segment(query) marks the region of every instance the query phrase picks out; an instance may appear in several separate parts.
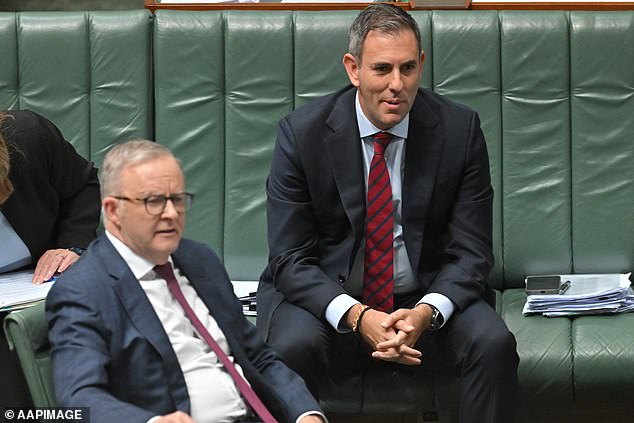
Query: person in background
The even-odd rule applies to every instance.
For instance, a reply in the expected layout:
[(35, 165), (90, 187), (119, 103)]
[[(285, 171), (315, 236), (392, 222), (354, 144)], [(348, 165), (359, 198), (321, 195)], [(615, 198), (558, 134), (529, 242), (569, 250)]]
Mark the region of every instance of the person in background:
[(512, 422), (517, 386), (518, 358), (515, 339), (493, 307), (494, 293), (486, 281), (493, 263), (492, 244), (492, 191), (487, 150), (477, 113), (420, 86), (424, 58), (418, 25), (410, 15), (397, 6), (385, 3), (369, 5), (354, 21), (349, 32), (349, 49), (342, 59), (351, 85), (299, 108), (280, 121), (267, 186), (267, 205), (269, 262), (258, 287), (258, 330), (290, 367), (300, 373), (315, 394), (328, 373), (342, 374), (368, 366), (397, 366), (413, 375), (426, 372), (451, 373), (460, 378), (460, 422)]
[(40, 283), (65, 270), (78, 259), (81, 253), (96, 236), (100, 213), (99, 186), (97, 171), (93, 164), (79, 155), (54, 124), (38, 114), (28, 111), (0, 111), (0, 234), (3, 241), (0, 246), (0, 274), (29, 266), (34, 266), (33, 283)]
[(254, 326), (246, 320), (227, 274), (215, 253), (203, 244), (182, 238), (186, 213), (194, 196), (186, 191), (184, 176), (178, 162), (166, 147), (148, 140), (135, 140), (117, 146), (108, 153), (102, 167), (102, 205), (105, 234), (92, 243), (79, 262), (62, 275), (49, 293), (46, 304), (55, 392), (60, 406), (90, 408), (91, 422), (183, 422), (209, 423), (252, 420), (312, 423), (325, 422), (323, 413), (299, 376), (287, 367), (259, 337)]
[[(71, 144), (65, 140), (59, 129), (47, 119), (31, 111), (0, 111), (0, 274), (30, 267), (34, 268), (33, 283), (41, 283), (62, 272), (78, 260), (82, 252), (96, 236), (100, 216), (99, 185), (96, 167), (78, 154)], [(23, 375), (15, 356), (9, 351), (4, 332), (0, 329), (0, 373), (4, 382), (0, 388), (1, 406), (27, 406), (30, 402)], [(5, 315), (0, 312), (0, 323)]]

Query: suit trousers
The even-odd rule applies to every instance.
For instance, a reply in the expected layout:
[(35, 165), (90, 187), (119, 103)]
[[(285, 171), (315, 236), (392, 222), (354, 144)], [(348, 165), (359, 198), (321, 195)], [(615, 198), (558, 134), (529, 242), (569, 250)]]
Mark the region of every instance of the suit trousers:
[[(462, 310), (457, 310), (439, 331), (425, 331), (415, 346), (423, 353), (421, 366), (409, 366), (372, 360), (370, 350), (355, 333), (342, 334), (337, 332), (326, 322), (319, 319), (309, 312), (286, 301), (281, 303), (272, 316), (267, 342), (278, 352), (289, 366), (303, 377), (312, 393), (318, 398), (320, 385), (327, 376), (335, 380), (360, 371), (369, 366), (393, 366), (422, 375), (434, 375), (440, 377), (452, 375), (460, 379), (460, 423), (505, 423), (512, 422), (516, 402), (518, 382), (517, 377), (518, 358), (515, 339), (502, 319), (488, 303), (480, 299)], [(395, 308), (412, 307), (412, 298), (421, 299), (417, 296), (395, 297)]]

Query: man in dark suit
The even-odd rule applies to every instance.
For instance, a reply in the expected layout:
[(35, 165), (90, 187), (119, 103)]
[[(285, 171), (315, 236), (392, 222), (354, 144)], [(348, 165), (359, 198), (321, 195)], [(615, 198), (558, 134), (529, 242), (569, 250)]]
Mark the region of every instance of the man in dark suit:
[[(276, 420), (287, 422), (323, 422), (321, 410), (301, 379), (257, 336), (255, 328), (245, 319), (228, 277), (216, 255), (207, 246), (182, 238), (186, 211), (193, 197), (186, 192), (183, 174), (177, 161), (166, 148), (153, 142), (140, 140), (119, 145), (107, 154), (102, 169), (102, 207), (106, 234), (92, 243), (80, 261), (65, 273), (50, 291), (46, 304), (55, 391), (60, 406), (89, 407), (92, 422), (197, 422), (244, 421), (251, 418), (249, 394), (230, 372), (234, 369), (243, 375)], [(221, 351), (214, 349), (214, 341), (205, 341), (205, 334), (213, 338)]]
[[(492, 191), (486, 146), (477, 113), (419, 87), (424, 58), (417, 24), (403, 9), (387, 4), (375, 4), (360, 13), (349, 31), (349, 51), (342, 60), (352, 85), (298, 109), (280, 122), (267, 189), (269, 263), (261, 279), (258, 294), (258, 328), (272, 347), (277, 350), (288, 365), (302, 375), (314, 393), (327, 369), (350, 369), (385, 361), (437, 370), (445, 363), (461, 380), (461, 422), (510, 422), (516, 393), (518, 357), (514, 338), (492, 306), (494, 295), (486, 280), (492, 264)], [(387, 231), (378, 241), (375, 235), (387, 226)]]

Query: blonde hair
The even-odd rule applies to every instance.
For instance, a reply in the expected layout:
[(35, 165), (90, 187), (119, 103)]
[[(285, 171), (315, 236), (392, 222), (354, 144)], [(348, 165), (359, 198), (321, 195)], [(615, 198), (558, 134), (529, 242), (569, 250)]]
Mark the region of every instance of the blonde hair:
[(0, 204), (3, 204), (13, 192), (14, 188), (9, 178), (10, 166), (10, 158), (9, 149), (2, 132), (2, 127), (5, 121), (12, 117), (4, 112), (0, 112)]

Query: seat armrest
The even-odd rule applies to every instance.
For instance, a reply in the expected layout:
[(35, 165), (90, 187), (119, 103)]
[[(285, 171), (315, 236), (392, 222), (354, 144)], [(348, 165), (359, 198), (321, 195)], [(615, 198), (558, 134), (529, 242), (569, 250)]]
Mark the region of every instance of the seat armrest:
[(44, 307), (44, 300), (31, 307), (21, 310), (12, 312), (4, 318), (4, 329), (9, 347), (16, 351), (35, 407), (55, 407), (56, 403), (53, 385), (50, 357), (50, 346), (48, 342), (48, 331)]

